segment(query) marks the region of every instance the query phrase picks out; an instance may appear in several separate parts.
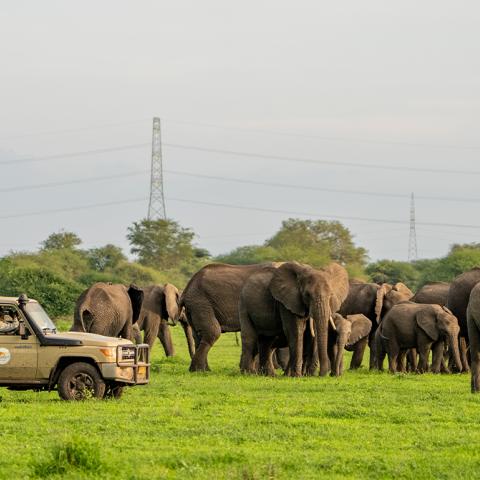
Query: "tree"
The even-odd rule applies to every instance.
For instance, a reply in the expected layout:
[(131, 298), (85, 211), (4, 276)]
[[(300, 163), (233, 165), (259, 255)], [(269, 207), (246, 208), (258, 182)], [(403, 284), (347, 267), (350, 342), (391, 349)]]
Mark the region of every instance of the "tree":
[(379, 261), (369, 264), (366, 269), (366, 273), (371, 277), (372, 281), (379, 283), (389, 283), (394, 284), (398, 282), (404, 282), (410, 289), (414, 290), (417, 285), (419, 274), (415, 267), (412, 263), (392, 260), (379, 260)]
[(254, 245), (240, 247), (227, 254), (217, 257), (217, 260), (227, 263), (238, 264), (248, 264), (275, 261), (282, 261), (293, 260), (309, 264), (315, 267), (322, 267), (333, 260), (347, 266), (357, 276), (361, 276), (366, 260), (366, 250), (355, 246), (351, 235), (348, 229), (338, 222), (289, 219), (284, 221), (278, 232), (261, 246)]
[(90, 263), (93, 268), (98, 271), (103, 272), (108, 268), (112, 269), (118, 266), (119, 262), (126, 260), (126, 257), (123, 253), (121, 248), (111, 244), (104, 245), (106, 246), (88, 250), (87, 255)]
[(185, 262), (191, 262), (195, 257), (195, 247), (191, 244), (195, 234), (189, 229), (181, 227), (178, 223), (172, 220), (149, 220), (145, 219), (138, 222), (134, 222), (132, 226), (128, 228), (127, 238), (132, 246), (131, 253), (137, 255), (141, 264), (158, 268), (171, 268)]
[(366, 250), (355, 246), (350, 231), (338, 221), (310, 220), (291, 219), (283, 221), (279, 231), (270, 239), (266, 241), (265, 245), (274, 248), (283, 254), (284, 258), (290, 258), (316, 266), (321, 266), (330, 261), (335, 261), (344, 265), (353, 264), (364, 265), (366, 261)]
[(50, 250), (73, 250), (83, 242), (81, 240), (75, 233), (62, 230), (56, 233), (52, 233), (48, 238), (41, 243), (41, 250), (47, 251)]

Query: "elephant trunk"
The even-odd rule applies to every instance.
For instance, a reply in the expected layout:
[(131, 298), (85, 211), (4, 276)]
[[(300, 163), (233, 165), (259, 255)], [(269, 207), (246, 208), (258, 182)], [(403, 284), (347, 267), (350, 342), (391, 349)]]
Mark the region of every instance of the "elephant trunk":
[(448, 335), (449, 348), (451, 349), (455, 363), (457, 367), (459, 372), (463, 371), (462, 370), (462, 363), (460, 357), (459, 349), (458, 334), (456, 335), (452, 333)]
[(331, 315), (332, 314), (329, 303), (329, 298), (322, 296), (314, 304), (311, 313), (312, 318), (314, 319), (315, 331), (317, 341), (319, 362), (320, 362), (320, 376), (326, 376), (330, 368), (328, 354), (328, 327)]

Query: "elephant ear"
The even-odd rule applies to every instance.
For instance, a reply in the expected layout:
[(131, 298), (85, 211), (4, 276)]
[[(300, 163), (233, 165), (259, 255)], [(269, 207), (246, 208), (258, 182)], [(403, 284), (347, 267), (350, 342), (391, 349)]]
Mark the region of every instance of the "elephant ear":
[(383, 306), (384, 299), (386, 294), (392, 289), (392, 286), (388, 284), (384, 283), (377, 289), (375, 307), (375, 313), (377, 324), (379, 324), (381, 319), (381, 314)]
[(288, 310), (296, 315), (304, 317), (307, 314), (299, 286), (299, 278), (305, 270), (306, 267), (294, 262), (286, 262), (275, 270), (269, 286), (270, 292), (274, 298), (287, 308)]
[(142, 306), (143, 301), (144, 297), (144, 293), (142, 289), (131, 283), (127, 291), (131, 301), (133, 314), (132, 315), (132, 323), (135, 324), (138, 320)]
[(449, 314), (454, 316), (453, 312), (448, 308), (445, 306), (441, 306), (442, 310)]
[(438, 340), (439, 334), (435, 313), (430, 309), (424, 309), (417, 313), (416, 317), (416, 321), (419, 327), (427, 334), (429, 338), (433, 340), (434, 342)]
[(172, 284), (167, 283), (164, 287), (164, 291), (166, 307), (167, 312), (170, 319), (175, 322), (179, 314), (178, 303), (179, 292), (177, 288)]
[(352, 327), (350, 336), (348, 342), (346, 346), (348, 348), (354, 345), (360, 340), (368, 336), (370, 332), (372, 327), (372, 323), (365, 315), (361, 314), (347, 316), (347, 319), (352, 322)]
[(398, 282), (393, 286), (393, 290), (394, 290), (404, 295), (410, 299), (411, 298), (415, 295), (414, 294), (404, 283), (400, 282)]

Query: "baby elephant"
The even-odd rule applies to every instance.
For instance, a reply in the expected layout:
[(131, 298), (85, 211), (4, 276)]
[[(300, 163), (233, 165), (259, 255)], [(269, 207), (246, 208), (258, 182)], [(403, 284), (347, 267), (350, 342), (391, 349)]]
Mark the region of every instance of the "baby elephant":
[(333, 322), (335, 326), (335, 330), (330, 325), (328, 339), (328, 349), (332, 376), (340, 376), (343, 372), (343, 363), (344, 349), (357, 352), (361, 350), (362, 355), (368, 341), (368, 337), (372, 327), (372, 322), (363, 314), (348, 315), (346, 318), (337, 313), (333, 315)]
[(412, 348), (417, 349), (419, 356), (419, 362), (417, 371), (422, 373), (428, 371), (428, 359), (431, 348), (433, 353), (432, 362), (432, 372), (439, 373), (444, 349), (444, 340), (446, 340), (452, 352), (456, 365), (461, 367), (458, 344), (459, 325), (457, 319), (448, 308), (433, 304), (418, 304), (411, 302), (407, 302), (395, 305), (385, 317), (377, 330), (375, 340), (376, 345), (377, 367), (382, 371), (384, 358), (388, 353), (389, 368), (392, 373), (397, 371), (397, 361), (401, 353)]

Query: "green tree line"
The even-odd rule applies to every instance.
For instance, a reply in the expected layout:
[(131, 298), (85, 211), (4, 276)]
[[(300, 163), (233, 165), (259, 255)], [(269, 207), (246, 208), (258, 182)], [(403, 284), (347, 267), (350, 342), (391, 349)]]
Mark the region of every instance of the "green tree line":
[(23, 292), (39, 300), (53, 317), (71, 314), (76, 300), (83, 290), (98, 281), (143, 285), (172, 282), (182, 289), (193, 273), (209, 262), (216, 261), (233, 264), (246, 264), (276, 261), (295, 260), (318, 268), (334, 260), (345, 265), (351, 277), (367, 281), (395, 283), (401, 280), (413, 290), (430, 281), (450, 281), (458, 274), (480, 264), (480, 243), (453, 245), (447, 255), (441, 258), (404, 262), (385, 259), (369, 263), (367, 251), (362, 247), (355, 245), (351, 232), (338, 221), (304, 220), (291, 218), (284, 221), (278, 231), (261, 245), (247, 245), (236, 248), (228, 253), (214, 257), (194, 243), (195, 235), (191, 229), (185, 228), (172, 220), (142, 220), (135, 222), (128, 228), (127, 237), (134, 260), (128, 258), (118, 246), (110, 244), (97, 248), (83, 249), (81, 239), (73, 232), (60, 231), (52, 234), (40, 244), (39, 250), (35, 252), (13, 252), (0, 259), (0, 295), (16, 296)]

